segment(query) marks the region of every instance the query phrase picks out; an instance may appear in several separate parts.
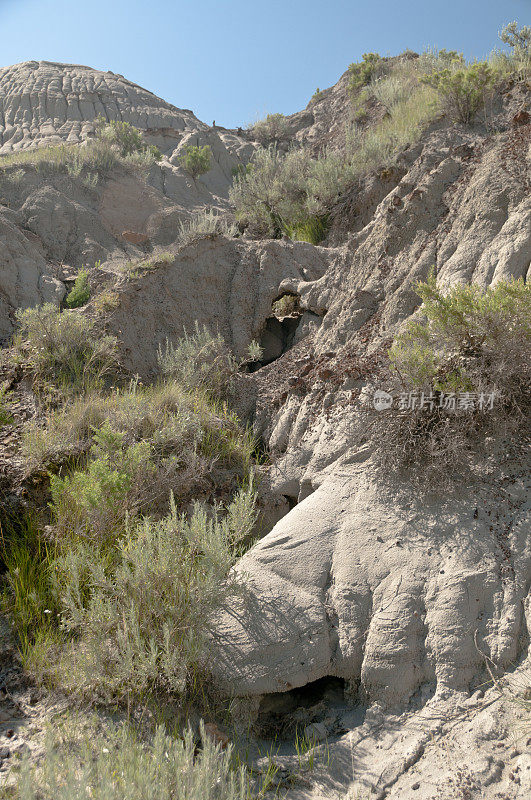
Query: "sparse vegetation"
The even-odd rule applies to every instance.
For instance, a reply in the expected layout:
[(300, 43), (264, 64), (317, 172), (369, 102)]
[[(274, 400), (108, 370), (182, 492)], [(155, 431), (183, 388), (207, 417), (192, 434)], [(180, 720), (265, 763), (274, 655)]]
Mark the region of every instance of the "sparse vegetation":
[(263, 147), (267, 147), (271, 145), (276, 145), (287, 137), (289, 129), (289, 125), (287, 120), (283, 114), (279, 113), (269, 114), (263, 119), (257, 122), (250, 129), (255, 140), (259, 142)]
[(183, 246), (188, 245), (202, 238), (213, 238), (217, 236), (222, 236), (233, 237), (237, 232), (237, 228), (235, 224), (225, 217), (222, 216), (211, 209), (207, 209), (194, 213), (190, 218), (180, 224), (179, 244)]
[(90, 288), (88, 280), (88, 270), (84, 269), (77, 274), (73, 287), (66, 297), (65, 302), (69, 309), (80, 307), (86, 304), (90, 298)]
[(116, 341), (112, 336), (103, 335), (97, 330), (94, 322), (75, 311), (60, 312), (58, 308), (50, 303), (39, 307), (17, 311), (16, 315), (19, 326), (13, 345), (13, 356), (31, 376), (35, 389), (50, 384), (66, 394), (85, 391), (91, 387), (100, 386), (105, 376), (116, 364)]
[(0, 384), (0, 430), (5, 425), (9, 424), (14, 420), (10, 411), (9, 394), (8, 383), (4, 382), (3, 384)]
[(55, 719), (53, 728), (48, 729), (42, 763), (39, 768), (32, 768), (28, 760), (24, 762), (14, 792), (10, 795), (17, 800), (100, 800), (143, 800), (147, 797), (154, 797), (158, 800), (251, 800), (251, 778), (245, 768), (234, 769), (232, 748), (222, 752), (202, 730), (203, 745), (198, 753), (196, 739), (189, 729), (183, 736), (169, 736), (160, 725), (152, 736), (142, 740), (132, 726), (107, 724), (103, 729), (97, 719), (84, 723), (75, 719), (64, 723)]
[(209, 145), (202, 146), (188, 145), (183, 149), (183, 153), (179, 159), (183, 168), (194, 180), (201, 175), (207, 173), (211, 167), (211, 149)]
[(160, 150), (156, 147), (145, 143), (140, 131), (129, 123), (116, 120), (107, 121), (105, 118), (100, 116), (96, 121), (96, 137), (100, 140), (118, 149), (119, 153), (122, 158), (126, 158), (135, 154), (148, 156), (148, 160), (160, 161), (162, 157)]
[(29, 166), (44, 174), (64, 173), (79, 179), (89, 189), (94, 189), (100, 178), (104, 178), (112, 171), (121, 166), (126, 168), (144, 171), (162, 157), (158, 149), (144, 143), (140, 131), (127, 123), (117, 122), (109, 122), (99, 119), (96, 123), (96, 134), (94, 138), (80, 144), (67, 144), (17, 151), (8, 155), (0, 156), (0, 170), (15, 166)]
[(281, 317), (289, 316), (298, 310), (299, 306), (299, 299), (297, 295), (291, 294), (285, 294), (272, 304), (272, 310), (276, 317)]
[(445, 293), (438, 287), (433, 273), (428, 281), (416, 284), (416, 290), (423, 301), (419, 316), (408, 323), (404, 332), (398, 336), (390, 352), (390, 361), (400, 382), (395, 387), (406, 404), (410, 395), (417, 398), (413, 406), (395, 407), (378, 415), (375, 423), (380, 455), (387, 466), (416, 468), (411, 480), (420, 480), (430, 487), (440, 487), (471, 469), (470, 461), (475, 451), (488, 441), (491, 433), (510, 438), (524, 424), (529, 415), (531, 375), (528, 354), (531, 341), (531, 290), (523, 281), (502, 281), (485, 290), (476, 285), (455, 286)]

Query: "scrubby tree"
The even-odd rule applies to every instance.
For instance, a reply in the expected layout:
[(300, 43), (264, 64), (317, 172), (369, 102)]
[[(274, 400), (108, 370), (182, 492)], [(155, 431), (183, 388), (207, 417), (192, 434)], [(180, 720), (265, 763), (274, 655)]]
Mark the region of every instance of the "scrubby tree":
[(211, 149), (209, 145), (201, 146), (189, 145), (184, 148), (184, 152), (179, 159), (183, 168), (194, 180), (201, 175), (206, 173), (210, 170), (211, 164)]

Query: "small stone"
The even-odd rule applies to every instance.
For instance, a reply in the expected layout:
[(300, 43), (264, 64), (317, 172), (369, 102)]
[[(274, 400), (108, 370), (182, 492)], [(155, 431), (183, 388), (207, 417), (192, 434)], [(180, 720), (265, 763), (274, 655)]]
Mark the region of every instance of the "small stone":
[(15, 733), (14, 729), (11, 728), (7, 730), (5, 734), (7, 738), (12, 738), (15, 734)]
[(411, 790), (418, 790), (420, 788), (420, 784), (421, 783), (417, 782), (413, 784), (411, 788), (413, 789)]
[(510, 753), (510, 758), (514, 758), (519, 756), (520, 754), (521, 756), (521, 752), (519, 749), (515, 748)]

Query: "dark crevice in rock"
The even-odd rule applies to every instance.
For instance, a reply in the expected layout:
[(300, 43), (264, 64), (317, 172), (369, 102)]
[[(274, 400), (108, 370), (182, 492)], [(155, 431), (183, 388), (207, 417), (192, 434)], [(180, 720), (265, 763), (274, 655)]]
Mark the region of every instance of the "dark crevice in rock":
[(331, 707), (345, 705), (345, 681), (340, 678), (327, 676), (302, 686), (283, 693), (274, 693), (266, 695), (262, 698), (254, 727), (259, 735), (273, 738), (278, 737), (288, 737), (298, 730), (302, 730), (307, 726), (320, 721), (324, 718)]
[(255, 362), (250, 366), (250, 371), (254, 371), (266, 365), (271, 363), (279, 358), (292, 347), (296, 331), (301, 319), (301, 316), (289, 316), (279, 319), (275, 316), (267, 318), (264, 329), (259, 339), (259, 343), (263, 351), (263, 355), (260, 362)]

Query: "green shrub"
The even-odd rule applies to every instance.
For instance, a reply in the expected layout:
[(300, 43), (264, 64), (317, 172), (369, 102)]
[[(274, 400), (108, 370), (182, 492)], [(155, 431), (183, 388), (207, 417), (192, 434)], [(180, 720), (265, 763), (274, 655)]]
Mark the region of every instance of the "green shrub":
[(289, 123), (283, 114), (279, 113), (269, 114), (264, 119), (257, 122), (250, 129), (255, 140), (264, 147), (275, 144), (276, 145), (288, 136), (289, 132)]
[(325, 218), (327, 211), (345, 187), (348, 180), (348, 165), (343, 155), (326, 151), (317, 159), (312, 158), (305, 150), (291, 150), (285, 156), (274, 147), (260, 150), (253, 157), (251, 170), (244, 176), (236, 180), (228, 195), (236, 210), (236, 216), (253, 235), (275, 238), (295, 232), (298, 225), (316, 228), (317, 222), (309, 219), (315, 217)]
[(211, 209), (205, 209), (195, 213), (191, 217), (184, 222), (180, 222), (179, 244), (183, 246), (190, 244), (202, 238), (212, 238), (216, 236), (222, 236), (233, 237), (237, 231), (236, 225), (226, 218), (217, 213)]
[(85, 305), (90, 298), (90, 293), (91, 295), (88, 279), (88, 270), (81, 270), (76, 277), (73, 288), (66, 297), (65, 302), (69, 308), (76, 308)]
[(232, 768), (232, 750), (223, 751), (202, 731), (203, 747), (198, 751), (196, 741), (189, 729), (182, 738), (168, 736), (162, 727), (158, 727), (152, 739), (143, 742), (133, 728), (127, 725), (120, 727), (110, 724), (104, 726), (97, 718), (87, 724), (76, 720), (62, 725), (56, 719), (47, 732), (42, 761), (38, 767), (32, 767), (29, 758), (24, 761), (16, 786), (9, 795), (17, 800), (126, 800), (144, 800), (149, 797), (155, 800), (251, 800), (249, 775), (243, 767), (236, 770)]
[(502, 281), (485, 290), (476, 285), (457, 285), (445, 293), (438, 287), (433, 273), (426, 283), (417, 283), (416, 290), (423, 301), (419, 315), (408, 323), (391, 348), (390, 361), (399, 379), (399, 389), (405, 399), (412, 394), (427, 401), (401, 411), (397, 408), (378, 414), (375, 422), (378, 449), (386, 468), (415, 467), (412, 478), (431, 487), (443, 488), (473, 470), (473, 454), (489, 441), (504, 437), (516, 443), (515, 435), (528, 418), (530, 406), (531, 367), (528, 356), (531, 343), (531, 288), (522, 281)]
[(183, 154), (178, 158), (183, 168), (194, 180), (199, 176), (208, 172), (211, 167), (211, 149), (208, 145), (202, 146), (189, 145), (184, 148)]
[(351, 96), (355, 95), (358, 90), (370, 83), (371, 79), (380, 71), (384, 60), (376, 53), (363, 53), (361, 62), (350, 64), (348, 68), (349, 74), (349, 82), (348, 86)]
[(100, 542), (104, 539), (113, 541), (122, 530), (127, 513), (134, 516), (141, 501), (146, 502), (146, 495), (154, 477), (155, 467), (152, 458), (152, 446), (146, 441), (127, 443), (125, 433), (112, 428), (107, 419), (99, 430), (95, 430), (87, 467), (61, 477), (50, 475), (51, 506), (55, 522), (55, 534), (60, 540), (66, 537)]
[(164, 347), (158, 346), (158, 361), (161, 372), (165, 377), (176, 380), (189, 391), (202, 390), (214, 397), (226, 397), (230, 390), (232, 382), (238, 370), (238, 363), (225, 343), (221, 335), (212, 335), (206, 326), (202, 327), (196, 322), (193, 334), (186, 334), (175, 346), (167, 340)]
[(238, 588), (227, 576), (244, 540), (248, 538), (255, 522), (255, 494), (251, 486), (241, 490), (222, 515), (196, 504), (190, 517), (179, 514), (172, 499), (169, 515), (159, 520), (145, 519), (127, 527), (123, 536), (114, 542), (73, 541), (53, 561), (53, 588), (61, 614), (61, 623), (67, 639), (55, 664), (49, 664), (50, 676), (67, 689), (81, 696), (97, 696), (108, 702), (162, 690), (182, 694), (195, 673), (203, 671), (206, 657), (206, 636), (212, 624), (214, 613)]
[(437, 90), (444, 109), (454, 121), (466, 124), (470, 124), (479, 110), (484, 106), (486, 98), (494, 83), (494, 74), (486, 61), (480, 63), (472, 64), (463, 69), (452, 70), (446, 69), (423, 76), (422, 81)]
[(17, 311), (16, 316), (19, 326), (13, 345), (15, 357), (32, 377), (35, 386), (48, 382), (66, 392), (81, 392), (92, 386), (100, 385), (104, 377), (116, 364), (116, 338), (103, 335), (97, 330), (94, 322), (75, 311), (60, 312), (52, 303), (30, 309)]
[(117, 148), (122, 159), (135, 154), (146, 154), (150, 160), (160, 160), (163, 156), (156, 147), (147, 145), (144, 141), (141, 132), (131, 124), (126, 122), (115, 120), (108, 121), (101, 116), (96, 119), (96, 138)]

